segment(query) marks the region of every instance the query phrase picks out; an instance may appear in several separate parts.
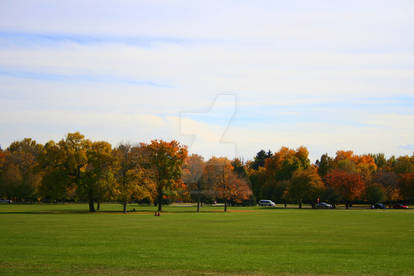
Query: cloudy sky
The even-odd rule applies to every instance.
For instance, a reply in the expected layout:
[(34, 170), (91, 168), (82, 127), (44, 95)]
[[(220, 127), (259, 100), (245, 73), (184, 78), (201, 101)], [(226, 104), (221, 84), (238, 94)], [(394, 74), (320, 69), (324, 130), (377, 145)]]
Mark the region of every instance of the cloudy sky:
[(326, 152), (333, 154), (339, 149), (351, 149), (358, 153), (383, 152), (387, 155), (411, 154), (414, 150), (414, 4), (413, 0), (401, 1), (316, 1), (160, 1), (87, 1), (1, 0), (0, 6), (0, 144), (4, 149), (13, 141), (31, 137), (42, 143), (51, 139), (60, 140), (67, 132), (79, 131), (92, 140), (107, 140), (115, 145), (123, 141), (135, 142), (155, 139), (176, 139), (191, 146), (189, 151), (200, 153), (207, 158), (213, 155), (251, 159), (260, 148), (276, 151), (283, 145), (291, 147), (307, 146), (313, 161)]

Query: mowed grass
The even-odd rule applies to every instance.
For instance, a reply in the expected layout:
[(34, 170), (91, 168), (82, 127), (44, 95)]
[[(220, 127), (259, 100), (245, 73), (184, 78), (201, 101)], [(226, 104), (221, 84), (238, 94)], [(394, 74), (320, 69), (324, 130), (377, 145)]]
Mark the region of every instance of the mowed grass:
[(169, 275), (286, 274), (385, 275), (414, 275), (414, 210), (325, 210), (299, 209), (230, 208), (230, 212), (224, 214), (219, 207), (204, 207), (202, 213), (197, 214), (194, 207), (165, 207), (166, 212), (157, 217), (152, 214), (155, 208), (132, 205), (128, 209), (135, 208), (137, 212), (121, 214), (121, 204), (104, 204), (96, 215), (87, 213), (87, 204), (35, 205), (0, 205), (0, 275), (60, 275), (64, 274), (85, 275)]

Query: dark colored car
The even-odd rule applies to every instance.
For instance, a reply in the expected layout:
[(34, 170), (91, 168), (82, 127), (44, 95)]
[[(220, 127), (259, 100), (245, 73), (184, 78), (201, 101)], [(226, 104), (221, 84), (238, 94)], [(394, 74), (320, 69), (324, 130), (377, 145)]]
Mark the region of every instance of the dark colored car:
[(385, 205), (381, 203), (376, 203), (372, 205), (371, 204), (371, 209), (385, 209)]
[(317, 204), (316, 207), (317, 208), (333, 208), (333, 207), (332, 205), (325, 202), (321, 202)]
[(394, 204), (393, 207), (395, 209), (408, 209), (408, 206), (402, 204), (396, 203), (398, 204)]

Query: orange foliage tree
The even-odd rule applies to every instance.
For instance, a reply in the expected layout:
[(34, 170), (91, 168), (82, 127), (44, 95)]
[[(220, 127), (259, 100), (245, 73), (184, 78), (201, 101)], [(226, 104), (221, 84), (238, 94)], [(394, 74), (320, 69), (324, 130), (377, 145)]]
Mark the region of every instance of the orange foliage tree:
[(148, 155), (146, 162), (146, 167), (150, 168), (153, 171), (152, 176), (154, 180), (156, 193), (156, 198), (158, 206), (158, 212), (162, 211), (162, 201), (168, 196), (172, 196), (177, 193), (178, 189), (182, 186), (182, 168), (188, 153), (187, 147), (174, 140), (168, 142), (161, 140), (154, 140), (147, 144), (141, 144), (142, 147), (146, 148)]
[(246, 200), (251, 194), (250, 188), (245, 180), (237, 175), (233, 170), (233, 165), (232, 167), (231, 161), (224, 157), (219, 158), (213, 157), (206, 163), (203, 174), (204, 181), (206, 181), (209, 186), (213, 187), (217, 198), (223, 200), (224, 204), (224, 210), (226, 213), (228, 203), (231, 202), (239, 203), (243, 200)]
[(349, 208), (349, 204), (355, 199), (359, 198), (363, 194), (365, 186), (364, 182), (360, 174), (353, 172), (349, 172), (339, 169), (335, 169), (328, 173), (325, 178), (327, 185), (331, 187), (337, 191), (337, 192), (345, 202), (347, 210)]

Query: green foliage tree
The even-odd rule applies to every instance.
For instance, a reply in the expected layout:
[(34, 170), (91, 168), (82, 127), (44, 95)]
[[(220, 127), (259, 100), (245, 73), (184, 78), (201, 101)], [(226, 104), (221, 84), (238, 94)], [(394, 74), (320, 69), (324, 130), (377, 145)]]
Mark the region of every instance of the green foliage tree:
[(385, 196), (385, 193), (384, 188), (382, 185), (378, 184), (369, 184), (365, 189), (365, 196), (369, 203), (374, 204), (383, 200), (384, 200)]
[(288, 197), (299, 203), (299, 208), (302, 208), (302, 204), (305, 199), (311, 202), (314, 209), (315, 203), (319, 197), (324, 188), (322, 180), (317, 172), (315, 168), (308, 168), (304, 170), (299, 169), (293, 173), (288, 189)]
[(317, 159), (316, 164), (318, 168), (318, 172), (321, 177), (324, 178), (329, 171), (334, 168), (334, 163), (333, 158), (329, 157), (330, 156), (326, 153), (321, 156), (320, 160), (318, 160)]
[(273, 154), (272, 153), (270, 150), (267, 152), (263, 150), (260, 150), (256, 155), (254, 158), (253, 162), (250, 163), (250, 168), (254, 170), (258, 170), (260, 167), (264, 167), (265, 163), (265, 160), (272, 157)]

